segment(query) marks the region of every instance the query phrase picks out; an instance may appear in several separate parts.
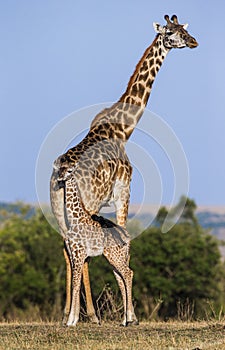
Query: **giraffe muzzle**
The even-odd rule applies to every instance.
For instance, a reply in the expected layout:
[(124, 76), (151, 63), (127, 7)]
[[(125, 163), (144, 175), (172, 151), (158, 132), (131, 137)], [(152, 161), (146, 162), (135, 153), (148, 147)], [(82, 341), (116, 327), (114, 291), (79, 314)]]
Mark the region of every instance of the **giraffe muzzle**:
[(188, 42), (187, 44), (189, 48), (196, 48), (198, 45), (198, 43), (195, 38), (191, 38)]

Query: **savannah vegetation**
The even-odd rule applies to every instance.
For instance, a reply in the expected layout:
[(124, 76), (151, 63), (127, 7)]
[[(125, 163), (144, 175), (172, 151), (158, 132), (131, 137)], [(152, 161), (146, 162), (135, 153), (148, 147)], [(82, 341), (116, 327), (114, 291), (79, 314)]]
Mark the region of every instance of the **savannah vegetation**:
[(116, 323), (105, 323), (101, 326), (85, 323), (78, 323), (76, 327), (63, 327), (58, 323), (20, 323), (0, 324), (0, 350), (13, 350), (24, 349), (35, 350), (39, 349), (44, 350), (125, 350), (173, 350), (177, 349), (182, 350), (225, 350), (224, 323), (200, 322), (180, 322), (176, 321), (170, 322), (152, 322), (141, 322), (139, 326), (122, 328)]

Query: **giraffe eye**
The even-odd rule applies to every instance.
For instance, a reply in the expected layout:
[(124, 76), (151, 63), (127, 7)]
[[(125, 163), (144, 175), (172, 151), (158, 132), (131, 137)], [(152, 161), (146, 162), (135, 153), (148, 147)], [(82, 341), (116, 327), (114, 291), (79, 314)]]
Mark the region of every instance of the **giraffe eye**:
[(166, 32), (167, 35), (172, 35), (174, 33), (172, 31), (168, 29)]

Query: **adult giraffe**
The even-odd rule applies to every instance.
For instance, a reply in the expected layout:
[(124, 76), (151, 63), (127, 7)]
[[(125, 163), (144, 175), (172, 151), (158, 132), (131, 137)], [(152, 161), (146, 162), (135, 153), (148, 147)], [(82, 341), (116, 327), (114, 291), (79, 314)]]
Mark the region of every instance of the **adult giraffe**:
[[(76, 146), (70, 149), (55, 161), (53, 172), (50, 183), (51, 201), (52, 209), (60, 228), (61, 234), (66, 242), (71, 223), (71, 212), (68, 216), (68, 211), (71, 204), (71, 191), (67, 196), (66, 189), (67, 183), (72, 173), (75, 186), (79, 192), (82, 208), (95, 226), (92, 216), (97, 215), (101, 207), (112, 201), (115, 203), (117, 224), (125, 228), (127, 218), (130, 193), (130, 185), (132, 169), (125, 151), (125, 145), (141, 116), (149, 98), (154, 80), (166, 56), (172, 48), (197, 47), (198, 43), (187, 31), (187, 25), (182, 25), (178, 23), (177, 15), (173, 15), (170, 21), (168, 14), (164, 16), (167, 25), (163, 26), (154, 22), (154, 28), (157, 34), (151, 45), (146, 50), (138, 63), (125, 92), (113, 106), (102, 111), (93, 120), (89, 131), (85, 138)], [(74, 312), (71, 308), (71, 292), (75, 288), (73, 279), (71, 276), (72, 254), (68, 254), (68, 247), (64, 248), (64, 253), (67, 265), (67, 298), (64, 313), (65, 320), (70, 312), (68, 325), (75, 325), (77, 321), (72, 319)], [(87, 312), (93, 321), (97, 321), (92, 301), (88, 271), (88, 254), (82, 269), (84, 286), (86, 292)], [(122, 276), (115, 270), (115, 275), (121, 289), (125, 289)], [(78, 212), (73, 214), (77, 216)]]

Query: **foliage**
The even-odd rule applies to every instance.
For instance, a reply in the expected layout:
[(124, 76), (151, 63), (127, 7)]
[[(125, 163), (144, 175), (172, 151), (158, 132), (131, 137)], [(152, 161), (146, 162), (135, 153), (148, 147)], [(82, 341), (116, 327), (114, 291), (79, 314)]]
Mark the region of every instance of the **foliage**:
[[(181, 319), (202, 316), (210, 317), (210, 313), (222, 317), (223, 297), (225, 281), (224, 271), (219, 250), (219, 242), (199, 225), (195, 212), (196, 206), (193, 200), (188, 199), (179, 222), (167, 233), (161, 233), (161, 227), (168, 211), (164, 206), (159, 212), (155, 226), (147, 229), (138, 237), (132, 240), (131, 249), (131, 266), (134, 271), (134, 295), (138, 317), (149, 318), (159, 317), (164, 318), (177, 316)], [(5, 319), (20, 318), (27, 319), (36, 318), (61, 319), (65, 296), (65, 264), (62, 251), (63, 247), (63, 240), (49, 224), (39, 210), (32, 211), (32, 207), (20, 203), (18, 211), (9, 215), (5, 214), (0, 226), (0, 318)], [(110, 319), (114, 319), (115, 311), (121, 316), (121, 303), (120, 294), (111, 268), (106, 260), (102, 257), (97, 257), (90, 260), (90, 275), (93, 294), (97, 309), (101, 313), (108, 308)], [(135, 237), (135, 231), (139, 227), (137, 221), (129, 229)], [(178, 214), (180, 202), (174, 210), (174, 215)], [(210, 306), (206, 312), (206, 305)]]
[(219, 282), (222, 272), (220, 262), (220, 255), (217, 242), (213, 237), (200, 230), (197, 231), (188, 224), (178, 224), (167, 234), (163, 233), (157, 228), (152, 228), (145, 231), (142, 235), (132, 242), (132, 248), (131, 252), (132, 260), (132, 266), (135, 271), (135, 296), (143, 304), (143, 311), (147, 312), (151, 312), (153, 301), (160, 298), (164, 301), (162, 305), (160, 315), (167, 316), (175, 316), (177, 311), (177, 304), (179, 301), (184, 302), (188, 299), (192, 302), (194, 301), (198, 303), (202, 300), (215, 299), (219, 296)]
[[(193, 200), (188, 199), (179, 222), (167, 233), (162, 233), (160, 228), (167, 214), (165, 206), (160, 210), (157, 218), (158, 222), (158, 227), (149, 228), (140, 236), (132, 242), (131, 257), (132, 266), (135, 271), (134, 291), (136, 297), (142, 305), (141, 313), (150, 315), (157, 302), (162, 301), (158, 314), (162, 317), (168, 317), (177, 315), (177, 307), (181, 308), (185, 305), (189, 308), (195, 306), (195, 311), (198, 311), (198, 316), (203, 307), (204, 301), (211, 300), (218, 301), (223, 291), (222, 281), (224, 278), (224, 270), (222, 266), (218, 240), (204, 230), (200, 226), (194, 213), (196, 206)], [(185, 199), (181, 197), (181, 202)], [(176, 215), (176, 209), (173, 214)]]
[(38, 305), (42, 316), (47, 316), (53, 305), (56, 307), (56, 300), (58, 300), (58, 308), (61, 312), (61, 298), (64, 288), (64, 264), (62, 252), (62, 241), (55, 231), (49, 225), (41, 212), (38, 209), (35, 214), (28, 218), (27, 217), (30, 207), (21, 204), (21, 209), (19, 213), (15, 214), (5, 221), (0, 231), (0, 317), (7, 317), (11, 314), (15, 313), (20, 309), (24, 310), (29, 309), (30, 311), (32, 305)]

